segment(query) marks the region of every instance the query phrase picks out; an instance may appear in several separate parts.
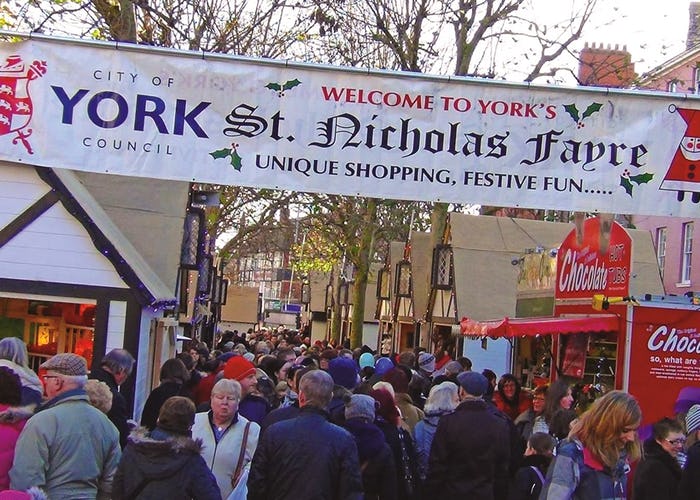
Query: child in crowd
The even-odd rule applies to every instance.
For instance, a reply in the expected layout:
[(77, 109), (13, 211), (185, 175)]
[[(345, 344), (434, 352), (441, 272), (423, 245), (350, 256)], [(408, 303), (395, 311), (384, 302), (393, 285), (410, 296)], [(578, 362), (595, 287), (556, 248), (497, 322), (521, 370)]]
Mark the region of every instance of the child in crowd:
[(511, 487), (509, 490), (509, 500), (515, 500), (538, 499), (540, 494), (548, 468), (553, 456), (553, 451), (555, 444), (554, 438), (550, 434), (539, 432), (534, 432), (528, 440), (527, 446), (522, 464), (514, 476)]

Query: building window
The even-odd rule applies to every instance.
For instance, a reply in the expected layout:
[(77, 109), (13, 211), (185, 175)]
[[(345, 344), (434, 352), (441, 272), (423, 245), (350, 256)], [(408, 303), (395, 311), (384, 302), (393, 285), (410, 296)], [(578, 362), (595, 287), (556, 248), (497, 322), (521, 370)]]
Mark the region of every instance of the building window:
[(432, 286), (437, 289), (448, 290), (452, 288), (452, 275), (451, 262), (452, 250), (449, 245), (438, 245), (433, 252), (432, 275)]
[(411, 266), (410, 262), (406, 260), (403, 260), (396, 264), (396, 296), (401, 297), (410, 298), (412, 294)]
[(390, 298), (390, 272), (387, 268), (379, 270), (376, 296), (378, 299), (382, 299), (387, 300)]
[(694, 86), (694, 93), (696, 94), (700, 94), (700, 68), (695, 68), (693, 72)]
[(683, 223), (683, 228), (682, 239), (683, 237), (682, 250), (681, 279), (681, 283), (690, 283), (692, 258), (693, 225), (693, 222)]
[(676, 92), (677, 90), (677, 81), (673, 80), (667, 83), (667, 91), (670, 92)]
[(666, 251), (667, 231), (666, 227), (656, 228), (656, 249), (658, 264), (660, 272), (661, 278), (663, 279), (664, 274)]

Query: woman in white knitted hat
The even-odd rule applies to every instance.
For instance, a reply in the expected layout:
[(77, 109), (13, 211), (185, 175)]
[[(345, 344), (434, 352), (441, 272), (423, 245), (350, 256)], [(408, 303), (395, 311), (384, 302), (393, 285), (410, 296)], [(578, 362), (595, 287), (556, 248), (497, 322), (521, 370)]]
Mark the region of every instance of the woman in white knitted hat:
[(698, 479), (700, 476), (700, 405), (695, 404), (691, 407), (686, 414), (687, 452), (687, 461), (681, 477), (678, 495), (678, 500), (695, 500), (700, 498), (700, 482)]

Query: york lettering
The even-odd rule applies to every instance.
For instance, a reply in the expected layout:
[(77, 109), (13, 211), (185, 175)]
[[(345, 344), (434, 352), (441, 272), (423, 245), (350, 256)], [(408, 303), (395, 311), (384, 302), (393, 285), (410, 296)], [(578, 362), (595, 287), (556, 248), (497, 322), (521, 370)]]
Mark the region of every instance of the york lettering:
[[(111, 91), (101, 91), (95, 93), (85, 100), (90, 93), (89, 89), (80, 89), (70, 97), (62, 87), (56, 86), (51, 87), (62, 106), (62, 123), (72, 125), (77, 107), (84, 105), (89, 119), (95, 126), (106, 129), (117, 128), (125, 124), (129, 119), (134, 131), (144, 131), (148, 120), (154, 125), (160, 134), (184, 135), (185, 129), (189, 128), (197, 137), (208, 138), (207, 134), (197, 121), (198, 116), (212, 103), (206, 102), (200, 102), (189, 110), (187, 100), (177, 99), (174, 106), (174, 110), (169, 109), (168, 104), (158, 97), (149, 95), (137, 94), (133, 103), (129, 103), (125, 97), (118, 93)], [(172, 117), (168, 123), (168, 116)]]

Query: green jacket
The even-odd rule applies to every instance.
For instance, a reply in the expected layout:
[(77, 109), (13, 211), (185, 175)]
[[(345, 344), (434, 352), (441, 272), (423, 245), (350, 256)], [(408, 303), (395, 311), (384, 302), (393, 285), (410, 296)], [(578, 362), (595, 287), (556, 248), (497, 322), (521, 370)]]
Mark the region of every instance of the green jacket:
[(41, 487), (51, 500), (109, 498), (111, 494), (112, 480), (121, 456), (118, 431), (105, 415), (90, 404), (83, 389), (74, 389), (66, 392), (45, 403), (34, 416), (29, 419), (17, 442), (13, 466), (10, 471), (11, 489), (24, 491), (33, 486)]

